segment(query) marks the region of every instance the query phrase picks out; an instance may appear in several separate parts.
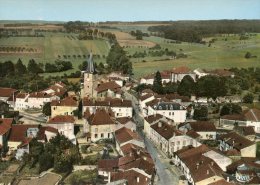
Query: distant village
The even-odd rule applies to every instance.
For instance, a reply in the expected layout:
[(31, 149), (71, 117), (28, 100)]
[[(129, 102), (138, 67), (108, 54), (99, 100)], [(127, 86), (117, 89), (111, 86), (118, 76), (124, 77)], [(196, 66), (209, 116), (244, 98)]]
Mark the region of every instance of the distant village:
[[(65, 136), (71, 143), (77, 147), (82, 158), (88, 159), (94, 153), (102, 156), (97, 159), (96, 163), (84, 165), (73, 164), (73, 169), (83, 167), (97, 170), (98, 184), (119, 185), (151, 185), (163, 180), (162, 174), (169, 173), (177, 177), (176, 184), (211, 185), (260, 184), (259, 172), (260, 168), (260, 161), (257, 157), (257, 144), (260, 132), (260, 110), (255, 108), (244, 109), (239, 113), (226, 114), (218, 118), (194, 119), (196, 107), (204, 105), (209, 111), (213, 103), (239, 103), (243, 100), (237, 96), (225, 96), (214, 99), (206, 97), (185, 96), (175, 93), (159, 94), (148, 88), (143, 89), (139, 92), (134, 90), (139, 84), (154, 85), (155, 73), (146, 76), (135, 82), (128, 76), (118, 71), (113, 72), (105, 76), (99, 76), (96, 72), (91, 53), (87, 67), (83, 72), (81, 92), (68, 91), (65, 84), (57, 82), (46, 89), (29, 93), (10, 88), (0, 87), (0, 148), (2, 161), (14, 160), (23, 161), (25, 156), (32, 152), (32, 142), (40, 142), (46, 145), (58, 135)], [(185, 76), (189, 76), (195, 81), (205, 76), (217, 76), (234, 78), (235, 74), (229, 70), (223, 69), (210, 70), (198, 69), (192, 70), (183, 66), (160, 72), (162, 83), (180, 83)], [(42, 110), (51, 114), (43, 114)]]

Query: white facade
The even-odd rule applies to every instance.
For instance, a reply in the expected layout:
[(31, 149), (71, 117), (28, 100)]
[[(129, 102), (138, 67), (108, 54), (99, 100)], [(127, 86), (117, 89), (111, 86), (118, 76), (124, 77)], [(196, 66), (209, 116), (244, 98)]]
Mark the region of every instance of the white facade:
[(151, 101), (155, 99), (155, 97), (153, 96), (150, 97), (144, 100), (139, 100), (139, 104), (141, 111), (144, 116), (146, 116), (147, 112), (146, 107), (146, 103)]
[(186, 121), (187, 110), (183, 109), (184, 110), (154, 110), (150, 105), (148, 108), (148, 115), (160, 114), (161, 115), (169, 119), (174, 121), (176, 123), (181, 123)]
[(246, 126), (253, 126), (256, 133), (260, 133), (260, 121), (254, 122), (256, 121), (246, 121)]
[(59, 97), (58, 96), (44, 97), (46, 98), (39, 97), (41, 98), (35, 97), (30, 97), (29, 95), (28, 100), (28, 108), (42, 108), (44, 104), (50, 102), (54, 100), (59, 100)]
[(58, 130), (58, 132), (62, 135), (67, 136), (65, 137), (70, 138), (75, 137), (74, 132), (74, 123), (64, 122), (60, 123), (48, 123), (47, 125), (52, 127)]
[(23, 110), (28, 108), (29, 107), (28, 104), (28, 100), (29, 94), (24, 98), (16, 98), (15, 105), (15, 110)]
[(142, 78), (141, 77), (140, 84), (153, 85), (154, 79), (155, 78), (145, 79), (147, 78)]
[(183, 78), (187, 75), (191, 77), (195, 82), (196, 80), (196, 74), (192, 73), (184, 73), (178, 74), (172, 73), (171, 76), (171, 82), (176, 82), (174, 83), (179, 82), (181, 82)]
[(133, 114), (133, 108), (131, 107), (111, 107), (111, 108), (114, 113), (116, 118), (124, 117), (128, 117), (132, 118)]

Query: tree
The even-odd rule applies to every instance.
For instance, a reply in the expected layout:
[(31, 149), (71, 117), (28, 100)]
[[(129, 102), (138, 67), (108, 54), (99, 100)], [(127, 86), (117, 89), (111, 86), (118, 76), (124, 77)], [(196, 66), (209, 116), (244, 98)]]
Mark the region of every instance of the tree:
[(126, 54), (122, 47), (117, 43), (115, 43), (111, 48), (107, 57), (106, 61), (108, 65), (109, 70), (112, 71), (121, 71), (125, 74), (127, 74), (131, 75), (132, 73), (132, 64), (129, 59), (126, 55)]
[(252, 57), (252, 54), (249, 52), (248, 51), (245, 55), (245, 58), (248, 59)]
[(61, 155), (55, 157), (54, 160), (54, 170), (59, 173), (66, 173), (71, 172), (72, 168), (73, 170), (73, 165), (69, 158), (66, 155), (62, 153)]
[(177, 90), (178, 94), (185, 96), (191, 96), (195, 91), (195, 83), (192, 77), (188, 75), (184, 76), (184, 77), (180, 83)]
[(239, 105), (230, 103), (228, 104), (223, 105), (222, 109), (221, 107), (220, 116), (222, 116), (232, 114), (240, 114), (242, 111), (242, 109)]
[(206, 106), (203, 106), (195, 108), (193, 118), (196, 120), (207, 120), (208, 114), (208, 110)]
[(208, 75), (210, 76), (206, 76), (199, 78), (196, 84), (196, 92), (197, 96), (206, 96), (206, 97), (215, 99), (220, 96), (225, 96), (227, 93), (227, 89), (226, 82), (225, 78), (220, 77), (216, 76)]
[(43, 171), (49, 170), (48, 169), (53, 167), (53, 163), (54, 161), (53, 156), (49, 153), (45, 152), (39, 156), (39, 173), (41, 173)]
[(243, 102), (246, 103), (251, 103), (249, 104), (253, 103), (254, 98), (253, 94), (249, 93), (247, 93), (243, 98)]
[(20, 75), (24, 75), (27, 71), (26, 67), (22, 62), (20, 58), (19, 58), (15, 66), (15, 68), (16, 74)]
[(52, 103), (48, 102), (44, 104), (43, 107), (42, 111), (44, 115), (49, 116), (51, 116), (51, 104)]
[(43, 71), (41, 67), (39, 67), (41, 66), (37, 64), (34, 59), (30, 59), (32, 60), (29, 60), (28, 67), (27, 68), (29, 73), (33, 73), (36, 74), (44, 72)]
[(153, 87), (153, 91), (158, 93), (159, 94), (163, 94), (164, 91), (162, 85), (162, 80), (161, 75), (159, 71), (157, 71), (154, 78)]

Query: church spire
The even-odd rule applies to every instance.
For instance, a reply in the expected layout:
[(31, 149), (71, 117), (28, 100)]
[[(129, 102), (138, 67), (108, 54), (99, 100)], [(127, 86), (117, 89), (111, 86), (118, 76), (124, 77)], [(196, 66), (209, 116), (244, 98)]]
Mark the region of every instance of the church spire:
[(85, 72), (90, 73), (95, 73), (95, 71), (93, 59), (92, 51), (91, 50), (90, 55), (88, 61), (88, 63), (87, 68)]

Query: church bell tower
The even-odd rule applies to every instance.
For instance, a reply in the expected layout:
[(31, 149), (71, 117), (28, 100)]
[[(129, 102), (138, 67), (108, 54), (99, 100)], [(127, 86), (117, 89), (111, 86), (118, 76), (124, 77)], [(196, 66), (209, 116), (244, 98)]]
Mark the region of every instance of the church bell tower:
[(86, 97), (93, 98), (94, 94), (95, 82), (96, 78), (95, 80), (95, 74), (96, 72), (94, 67), (93, 58), (92, 52), (91, 52), (89, 57), (88, 62), (87, 68), (84, 73), (84, 85), (83, 94), (84, 92), (83, 96)]

